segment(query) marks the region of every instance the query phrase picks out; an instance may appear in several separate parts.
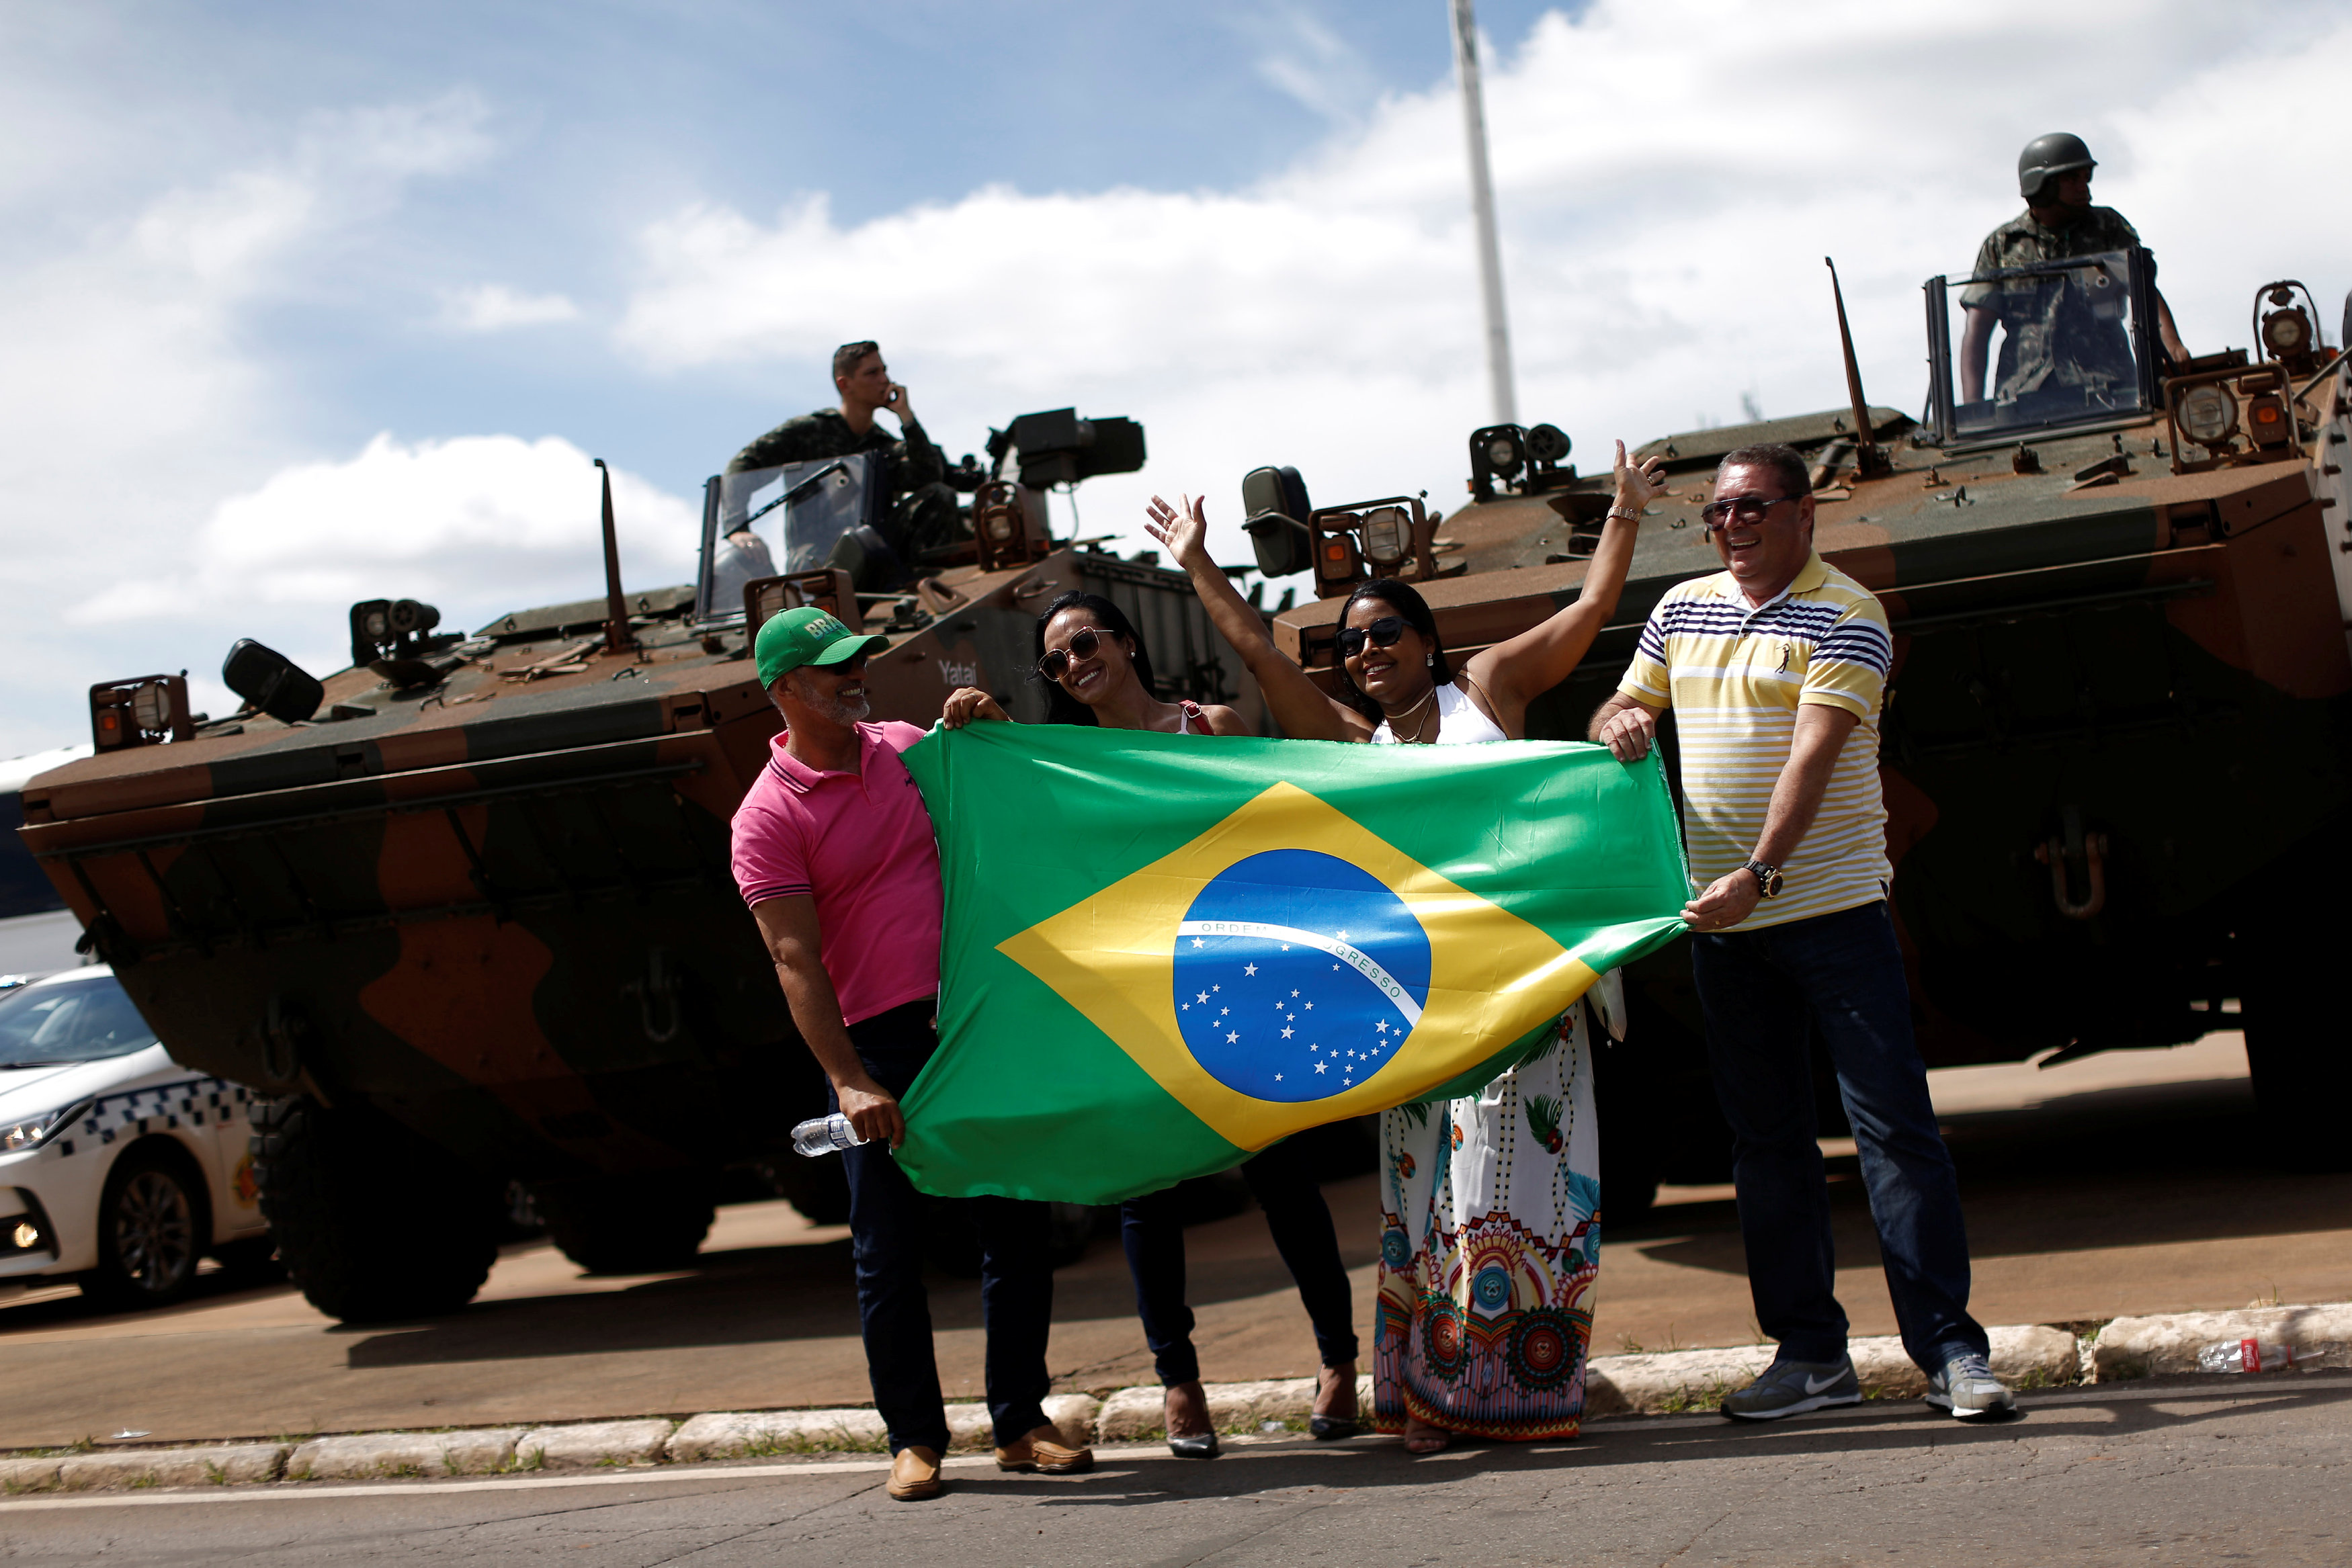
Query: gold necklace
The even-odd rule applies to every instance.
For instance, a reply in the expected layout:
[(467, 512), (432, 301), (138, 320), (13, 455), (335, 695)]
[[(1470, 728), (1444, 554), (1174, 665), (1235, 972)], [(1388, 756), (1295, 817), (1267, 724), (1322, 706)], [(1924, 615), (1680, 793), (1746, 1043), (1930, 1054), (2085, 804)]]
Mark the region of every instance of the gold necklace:
[[(1434, 682), (1429, 692), (1417, 703), (1402, 714), (1389, 716), (1387, 720), (1392, 737), (1402, 738), (1398, 727), (1401, 718), (1433, 703), (1437, 690)], [(1436, 716), (1433, 711), (1417, 724), (1415, 733), (1407, 743), (1422, 743), (1430, 718)]]

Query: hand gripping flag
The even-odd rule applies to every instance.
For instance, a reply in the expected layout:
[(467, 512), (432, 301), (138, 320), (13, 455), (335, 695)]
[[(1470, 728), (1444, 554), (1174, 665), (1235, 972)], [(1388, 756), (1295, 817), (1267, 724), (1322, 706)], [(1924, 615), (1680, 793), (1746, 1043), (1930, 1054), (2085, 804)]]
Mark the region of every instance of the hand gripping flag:
[(1111, 1202), (1219, 1169), (1304, 1128), (1427, 1098), (1474, 1092), (1536, 1044), (1599, 974), (1678, 936), (1687, 889), (1675, 821), (1657, 760), (1625, 767), (1599, 746), (1544, 742), (1424, 747), (1170, 736), (1077, 727), (982, 723), (929, 736), (903, 754), (939, 831), (946, 899), (938, 1052), (905, 1098), (908, 1134), (898, 1157), (918, 1186), (935, 1194)]

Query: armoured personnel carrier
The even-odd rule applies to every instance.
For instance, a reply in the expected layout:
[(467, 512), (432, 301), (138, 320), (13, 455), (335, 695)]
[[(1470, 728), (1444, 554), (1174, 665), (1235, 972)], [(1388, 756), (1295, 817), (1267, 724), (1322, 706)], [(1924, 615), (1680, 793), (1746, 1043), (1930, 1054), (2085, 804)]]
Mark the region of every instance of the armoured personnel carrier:
[[(283, 1260), (314, 1304), (338, 1318), (381, 1319), (449, 1310), (471, 1299), (490, 1264), (508, 1181), (529, 1183), (559, 1246), (595, 1271), (674, 1268), (700, 1245), (722, 1168), (764, 1161), (812, 1218), (846, 1217), (837, 1165), (792, 1157), (789, 1127), (824, 1110), (824, 1084), (781, 1002), (769, 959), (729, 873), (729, 821), (781, 726), (745, 653), (751, 630), (775, 610), (812, 601), (891, 640), (869, 664), (876, 715), (929, 725), (953, 687), (984, 683), (1040, 720), (1044, 697), (1026, 682), (1036, 612), (1061, 591), (1084, 588), (1118, 601), (1150, 641), (1169, 692), (1260, 711), (1245, 671), (1209, 626), (1182, 574), (1048, 538), (1041, 486), (1142, 464), (1141, 428), (1062, 413), (1017, 420), (984, 471), (965, 461), (974, 538), (899, 591), (857, 592), (882, 547), (864, 528), (878, 497), (860, 457), (714, 478), (708, 487), (698, 581), (635, 592), (621, 588), (608, 479), (604, 494), (605, 597), (506, 614), (467, 635), (441, 634), (430, 606), (385, 599), (352, 607), (352, 666), (320, 681), (252, 643), (237, 643), (224, 672), (248, 708), (220, 722), (190, 715), (184, 677), (142, 676), (92, 688), (94, 757), (39, 776), (24, 789), (24, 840), (176, 1061), (268, 1092), (256, 1118), (257, 1175)], [(781, 514), (780, 549), (758, 537)]]
[[(1848, 407), (1664, 437), (1639, 451), (1664, 458), (1672, 488), (1649, 509), (1619, 611), (1580, 671), (1529, 712), (1531, 736), (1576, 739), (1621, 675), (1645, 616), (1671, 584), (1722, 567), (1697, 518), (1719, 458), (1739, 446), (1784, 442), (1812, 458), (1819, 552), (1881, 595), (1896, 639), (1881, 742), (1894, 908), (1909, 967), (1922, 1050), (1930, 1066), (2079, 1056), (2111, 1048), (2170, 1045), (2242, 1027), (2260, 1107), (2283, 1156), (2299, 1165), (2342, 1165), (2351, 1155), (2352, 1053), (2332, 986), (2340, 920), (2318, 892), (2352, 847), (2352, 560), (2345, 469), (2352, 402), (2344, 361), (2320, 344), (2318, 309), (2298, 283), (2264, 284), (2254, 298), (2254, 347), (2158, 368), (2145, 253), (2124, 252), (1926, 286), (1931, 391), (1922, 420), (1864, 403), (1848, 342)], [(1520, 632), (1575, 597), (1610, 498), (1608, 476), (1578, 476), (1559, 430), (1498, 426), (1470, 437), (1470, 503), (1441, 520), (1400, 498), (1315, 510), (1268, 487), (1245, 498), (1265, 566), (1312, 568), (1318, 597), (1276, 618), (1276, 638), (1312, 670), (1337, 672), (1332, 635), (1345, 592), (1370, 574), (1416, 578), (1455, 657)], [(1644, 1207), (1659, 1178), (1723, 1180), (1728, 1143), (1707, 1087), (1697, 1001), (1680, 944), (1631, 972), (1633, 1042), (1600, 1062), (1612, 1212)], [(1957, 395), (1952, 320), (1990, 286), (2076, 328), (2074, 356), (2031, 391), (1968, 402)]]

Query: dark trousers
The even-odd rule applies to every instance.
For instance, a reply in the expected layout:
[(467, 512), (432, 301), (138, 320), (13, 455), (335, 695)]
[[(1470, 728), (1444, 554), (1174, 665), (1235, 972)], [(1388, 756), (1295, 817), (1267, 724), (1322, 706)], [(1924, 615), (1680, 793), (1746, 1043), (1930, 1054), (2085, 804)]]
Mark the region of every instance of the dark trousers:
[[(950, 1439), (934, 1354), (932, 1327), (921, 1270), (933, 1200), (915, 1189), (884, 1143), (845, 1150), (850, 1197), (850, 1223), (863, 1339), (876, 1407), (888, 1429), (891, 1452), (914, 1445), (944, 1453)], [(1047, 1212), (1042, 1204), (982, 1197), (969, 1200), (981, 1244), (985, 1392), (998, 1445), (1006, 1445), (1047, 1423), (1041, 1405), (1051, 1385), (1045, 1357), (1052, 1312), (1053, 1283)], [(934, 1000), (925, 998), (849, 1026), (850, 1038), (869, 1075), (893, 1094), (903, 1096), (936, 1047)]]
[[(1276, 1145), (1241, 1166), (1242, 1176), (1265, 1213), (1277, 1251), (1293, 1276), (1312, 1322), (1322, 1365), (1338, 1367), (1357, 1358), (1350, 1287), (1327, 1204), (1296, 1140)], [(1176, 1188), (1171, 1188), (1128, 1200), (1121, 1207), (1122, 1238), (1136, 1291), (1138, 1310), (1164, 1387), (1196, 1381), (1201, 1373), (1191, 1336), (1195, 1317), (1186, 1302), (1186, 1249)]]
[(1880, 903), (1749, 932), (1695, 935), (1693, 957), (1718, 1100), (1735, 1135), (1735, 1184), (1758, 1323), (1790, 1359), (1833, 1363), (1845, 1354), (1849, 1320), (1835, 1296), (1831, 1218), (1811, 1085), (1807, 1026), (1818, 1027), (1827, 1044), (1844, 1109), (1852, 1124), (1891, 1296), (1906, 1351), (1923, 1369), (1937, 1370), (1955, 1354), (1987, 1352), (1986, 1333), (1967, 1312), (1970, 1270), (1954, 1166), (1938, 1132), (1912, 1028), (1907, 988), (1887, 905)]

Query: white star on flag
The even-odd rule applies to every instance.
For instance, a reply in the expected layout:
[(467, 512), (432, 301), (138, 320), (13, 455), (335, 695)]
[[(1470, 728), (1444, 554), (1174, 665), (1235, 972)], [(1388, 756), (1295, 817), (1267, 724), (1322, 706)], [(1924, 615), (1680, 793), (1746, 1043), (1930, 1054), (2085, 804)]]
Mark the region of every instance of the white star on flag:
[(1281, 1031), (1281, 1037), (1286, 1039), (1291, 1038), (1295, 1032), (1294, 1030), (1288, 1027), (1285, 1027)]
[(1256, 966), (1251, 964), (1245, 965), (1244, 972), (1245, 976), (1254, 977), (1256, 972)]
[(1226, 1036), (1226, 1040), (1228, 1043), (1232, 1043), (1236, 1042), (1238, 1038), (1237, 1033), (1229, 1032)]
[(1327, 1069), (1328, 1064), (1322, 1061), (1318, 1061), (1314, 1064), (1316, 1072), (1320, 1073), (1324, 1072)]

